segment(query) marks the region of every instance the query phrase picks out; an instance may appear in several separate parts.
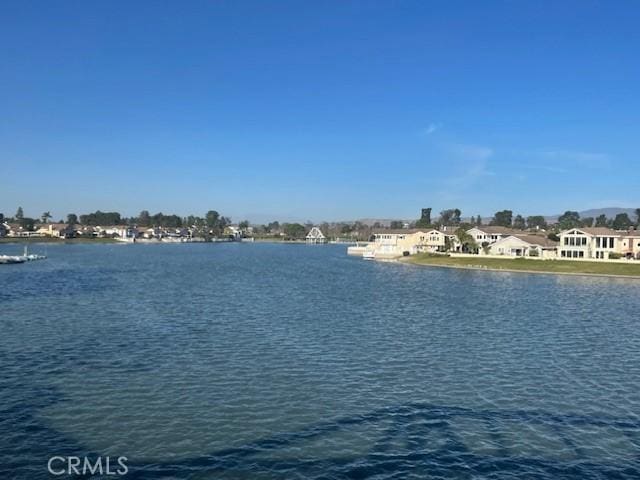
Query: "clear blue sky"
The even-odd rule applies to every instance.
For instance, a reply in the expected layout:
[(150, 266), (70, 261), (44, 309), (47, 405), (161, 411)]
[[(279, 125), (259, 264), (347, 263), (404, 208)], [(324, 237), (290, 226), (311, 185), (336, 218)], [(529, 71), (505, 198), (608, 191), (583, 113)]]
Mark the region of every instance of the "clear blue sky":
[(213, 208), (238, 220), (296, 219), (320, 221), (366, 217), (417, 218), (420, 207), (460, 208), (464, 215), (488, 215), (506, 207), (523, 214), (550, 213), (608, 206), (640, 207), (640, 3), (633, 1), (536, 1), (440, 1), (334, 2), (164, 1), (54, 2), (4, 1), (0, 7), (0, 212), (12, 215), (20, 204), (31, 217), (49, 209), (57, 217), (100, 209), (135, 215), (142, 209), (182, 214), (201, 214)]

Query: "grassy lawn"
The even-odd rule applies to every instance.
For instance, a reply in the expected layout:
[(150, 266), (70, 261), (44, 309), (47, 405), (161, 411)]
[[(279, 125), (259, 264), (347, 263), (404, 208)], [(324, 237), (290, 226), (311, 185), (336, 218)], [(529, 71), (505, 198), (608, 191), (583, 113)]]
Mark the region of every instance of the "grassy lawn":
[(474, 257), (459, 258), (428, 254), (419, 254), (403, 259), (409, 263), (421, 265), (447, 266), (512, 270), (554, 273), (594, 274), (611, 275), (640, 276), (640, 262), (629, 264), (590, 261), (540, 260), (520, 258), (516, 259), (505, 259)]

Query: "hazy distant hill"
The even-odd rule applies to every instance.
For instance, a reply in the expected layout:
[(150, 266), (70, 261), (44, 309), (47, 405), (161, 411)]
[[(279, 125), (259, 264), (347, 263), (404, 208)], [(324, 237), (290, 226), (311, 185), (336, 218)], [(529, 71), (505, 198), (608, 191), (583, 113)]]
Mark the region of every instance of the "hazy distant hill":
[[(579, 211), (580, 217), (583, 218), (591, 217), (596, 218), (600, 215), (604, 214), (609, 218), (613, 219), (617, 214), (622, 213), (627, 213), (632, 221), (636, 220), (635, 209), (631, 208), (608, 207), (606, 208), (592, 209), (581, 211)], [(561, 214), (549, 216), (545, 217), (548, 222), (555, 222)]]

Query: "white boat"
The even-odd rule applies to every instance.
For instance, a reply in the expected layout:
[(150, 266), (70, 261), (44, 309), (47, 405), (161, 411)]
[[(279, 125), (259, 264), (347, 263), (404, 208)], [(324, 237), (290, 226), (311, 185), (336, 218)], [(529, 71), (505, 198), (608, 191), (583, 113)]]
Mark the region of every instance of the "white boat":
[(371, 260), (375, 259), (375, 251), (371, 250), (369, 250), (362, 253), (362, 258), (366, 260)]
[(0, 255), (0, 264), (11, 264), (24, 263), (30, 261), (40, 260), (46, 258), (46, 256), (37, 254), (29, 254), (27, 245), (26, 247), (25, 245), (23, 255), (12, 256), (8, 255)]
[(23, 263), (27, 260), (20, 256), (18, 256), (0, 255), (0, 264), (10, 264)]

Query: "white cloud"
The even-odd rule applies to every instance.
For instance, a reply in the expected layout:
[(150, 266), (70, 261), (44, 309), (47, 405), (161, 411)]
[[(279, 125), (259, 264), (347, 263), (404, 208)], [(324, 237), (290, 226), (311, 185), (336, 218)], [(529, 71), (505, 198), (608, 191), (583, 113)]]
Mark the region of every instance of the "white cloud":
[(422, 134), (423, 136), (427, 136), (431, 135), (437, 131), (438, 130), (442, 128), (442, 124), (438, 123), (430, 123), (427, 127), (423, 129)]
[(489, 147), (477, 145), (465, 144), (452, 144), (445, 147), (445, 152), (447, 156), (447, 162), (451, 176), (443, 180), (442, 184), (445, 188), (439, 192), (440, 197), (445, 201), (454, 201), (465, 195), (469, 189), (485, 178), (496, 175), (488, 168), (489, 160), (495, 153), (494, 149)]

